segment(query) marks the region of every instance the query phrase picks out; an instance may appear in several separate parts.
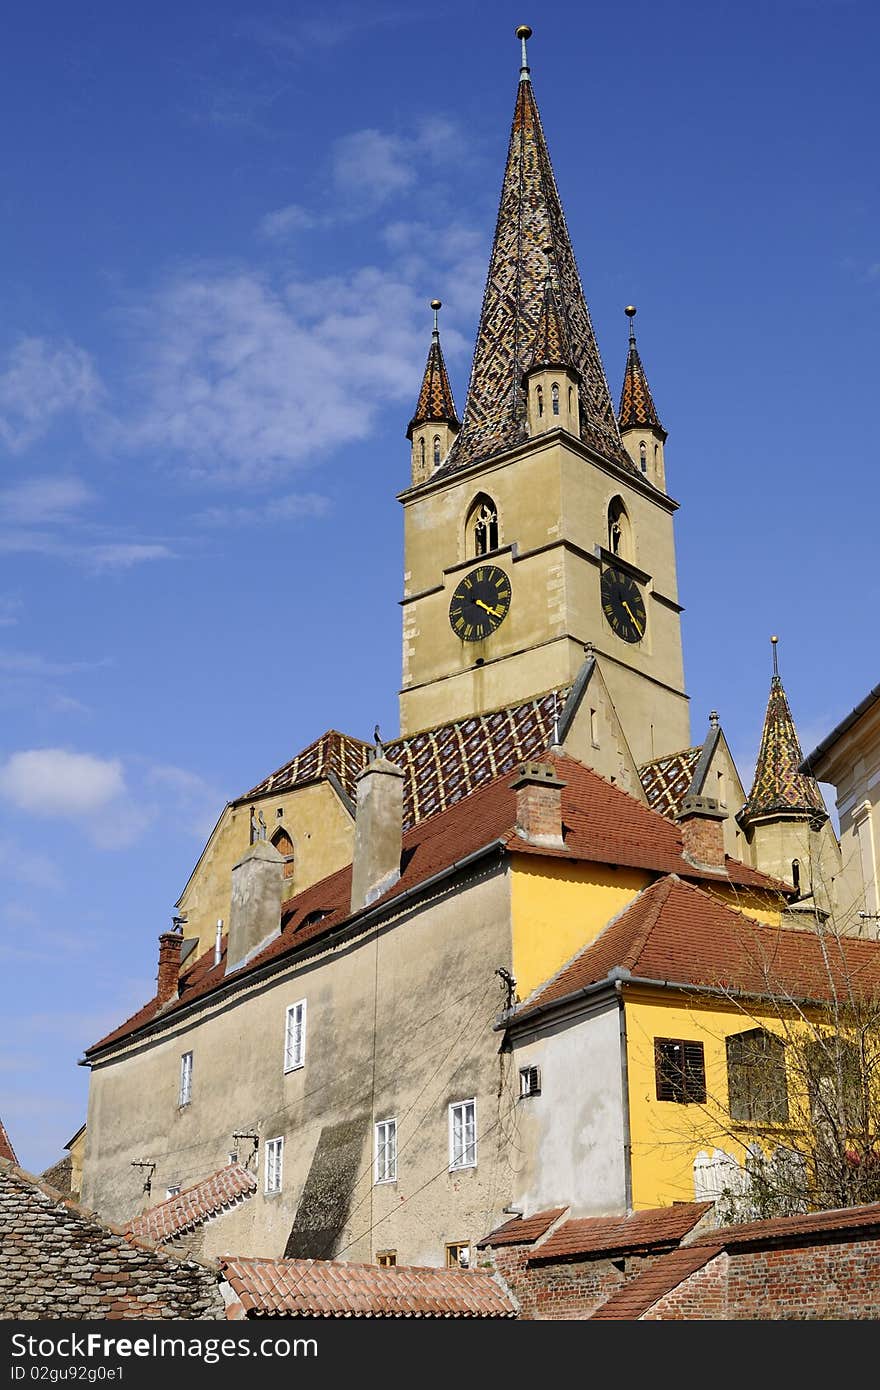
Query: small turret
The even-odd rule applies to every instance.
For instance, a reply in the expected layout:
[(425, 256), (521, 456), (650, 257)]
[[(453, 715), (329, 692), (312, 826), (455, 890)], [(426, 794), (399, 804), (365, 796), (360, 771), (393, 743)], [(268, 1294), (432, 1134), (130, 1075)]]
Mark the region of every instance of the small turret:
[(434, 312), (432, 339), (415, 413), (407, 428), (407, 438), (411, 441), (412, 451), (411, 467), (413, 486), (426, 481), (445, 459), (453, 442), (461, 427), (456, 412), (439, 338), (438, 313), (442, 306), (440, 299), (431, 300), (431, 307)]
[(660, 422), (638, 352), (634, 330), (634, 317), (637, 311), (635, 305), (627, 305), (625, 312), (630, 321), (628, 354), (620, 400), (619, 421), (622, 442), (638, 471), (656, 487), (665, 491), (665, 471), (664, 448), (667, 435)]
[(528, 432), (531, 436), (561, 428), (576, 436), (580, 436), (580, 374), (573, 365), (569, 335), (553, 282), (548, 249), (548, 268), (544, 286), (543, 301), (530, 363), (522, 378), (527, 398)]

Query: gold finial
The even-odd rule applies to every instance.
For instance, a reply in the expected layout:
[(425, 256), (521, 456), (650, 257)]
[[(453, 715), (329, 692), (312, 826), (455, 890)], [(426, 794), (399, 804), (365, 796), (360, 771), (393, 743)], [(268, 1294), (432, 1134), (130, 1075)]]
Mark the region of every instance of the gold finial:
[(635, 305), (630, 304), (625, 307), (624, 311), (629, 320), (629, 335), (630, 343), (634, 344), (635, 340), (634, 325), (634, 320), (637, 310)]
[(443, 303), (438, 299), (432, 299), (430, 306), (434, 313), (434, 319), (433, 332), (436, 336), (439, 334), (438, 313)]
[(629, 318), (633, 318), (637, 312), (636, 306), (632, 305), (626, 305), (624, 312)]
[(527, 25), (519, 25), (516, 30), (516, 37), (521, 40), (521, 58), (520, 81), (527, 81), (529, 76), (530, 68), (529, 70), (526, 44), (528, 39), (532, 36), (532, 29)]
[(777, 635), (772, 635), (770, 640), (773, 648), (773, 656), (774, 676), (778, 676), (778, 659), (777, 650), (779, 639)]

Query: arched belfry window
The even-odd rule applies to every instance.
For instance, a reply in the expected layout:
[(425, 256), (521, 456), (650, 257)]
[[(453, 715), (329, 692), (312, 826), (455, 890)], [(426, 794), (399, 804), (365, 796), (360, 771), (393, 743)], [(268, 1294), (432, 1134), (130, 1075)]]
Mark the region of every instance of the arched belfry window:
[(439, 436), (435, 435), (433, 439), (433, 462), (435, 467), (439, 466), (441, 459), (441, 445)]
[(552, 404), (552, 413), (557, 416), (560, 414), (559, 388), (558, 383), (553, 383), (551, 388)]
[(642, 473), (647, 473), (647, 447), (645, 441), (641, 440), (639, 446), (639, 451), (640, 465)]
[(536, 393), (538, 416), (542, 417), (544, 412), (543, 389), (539, 384), (536, 389)]
[(499, 548), (499, 525), (497, 508), (493, 500), (487, 494), (480, 494), (474, 501), (469, 511), (466, 526), (466, 550), (469, 558), (476, 558)]
[(615, 496), (608, 506), (608, 549), (614, 554), (628, 560), (633, 560), (632, 529), (625, 505), (621, 497)]
[(420, 462), (422, 467), (425, 467), (426, 457), (426, 449), (424, 437), (422, 435), (419, 439)]

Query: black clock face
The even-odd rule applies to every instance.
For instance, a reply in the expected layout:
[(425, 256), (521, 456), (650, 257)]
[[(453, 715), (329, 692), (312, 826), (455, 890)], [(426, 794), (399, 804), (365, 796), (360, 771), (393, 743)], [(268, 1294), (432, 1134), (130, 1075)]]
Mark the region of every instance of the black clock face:
[(499, 626), (509, 611), (511, 598), (511, 587), (510, 580), (502, 569), (493, 565), (481, 565), (474, 569), (459, 582), (450, 602), (449, 619), (455, 634), (464, 641), (478, 641), (486, 638)]
[(623, 571), (615, 568), (606, 568), (601, 574), (601, 596), (604, 615), (615, 634), (626, 642), (633, 643), (641, 641), (645, 635), (646, 623), (646, 612), (641, 592), (635, 580)]

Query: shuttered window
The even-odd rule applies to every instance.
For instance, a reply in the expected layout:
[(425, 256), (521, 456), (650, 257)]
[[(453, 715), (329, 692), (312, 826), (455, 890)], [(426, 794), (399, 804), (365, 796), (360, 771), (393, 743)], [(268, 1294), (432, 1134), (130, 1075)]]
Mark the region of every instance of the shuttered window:
[(655, 1039), (655, 1062), (656, 1094), (658, 1100), (682, 1103), (702, 1103), (706, 1098), (704, 1052), (702, 1043), (688, 1040), (676, 1039)]

